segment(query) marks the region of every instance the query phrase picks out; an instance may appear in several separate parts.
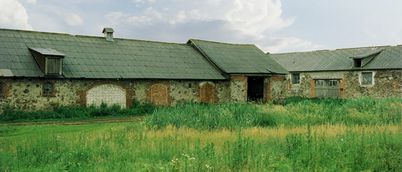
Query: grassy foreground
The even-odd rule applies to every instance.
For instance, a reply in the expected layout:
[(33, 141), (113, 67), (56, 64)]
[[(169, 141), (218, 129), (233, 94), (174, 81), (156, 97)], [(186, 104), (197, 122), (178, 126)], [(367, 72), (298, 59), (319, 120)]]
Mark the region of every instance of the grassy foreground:
[(26, 126), (0, 126), (0, 171), (101, 171), (277, 171), (387, 171), (402, 171), (402, 130), (401, 125), (367, 126), (323, 125), (308, 127), (300, 127), (250, 128), (234, 131), (227, 130), (203, 131), (185, 128), (168, 127), (162, 130), (148, 130), (138, 123), (111, 123), (107, 124), (97, 124), (65, 126), (61, 125)]
[(65, 125), (61, 124), (20, 126), (9, 124), (0, 124), (0, 171), (402, 171), (402, 103), (401, 99), (388, 99), (376, 100), (365, 98), (345, 101), (340, 100), (316, 101), (312, 100), (289, 102), (284, 105), (231, 104), (213, 105), (186, 104), (168, 108), (158, 108), (143, 121), (133, 121), (121, 123), (93, 123), (81, 125)]

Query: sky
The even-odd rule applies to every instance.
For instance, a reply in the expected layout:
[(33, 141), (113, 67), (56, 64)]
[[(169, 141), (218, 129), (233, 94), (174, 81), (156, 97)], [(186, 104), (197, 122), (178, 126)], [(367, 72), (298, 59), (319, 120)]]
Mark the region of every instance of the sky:
[(397, 0), (246, 0), (0, 0), (0, 28), (19, 29), (49, 32), (59, 32), (80, 35), (102, 36), (101, 32), (104, 27), (112, 27), (115, 31), (115, 37), (170, 42), (184, 43), (191, 38), (233, 43), (240, 43), (255, 44), (266, 52), (275, 53), (358, 47), (385, 45), (402, 45), (402, 23), (400, 18), (402, 14), (402, 1)]

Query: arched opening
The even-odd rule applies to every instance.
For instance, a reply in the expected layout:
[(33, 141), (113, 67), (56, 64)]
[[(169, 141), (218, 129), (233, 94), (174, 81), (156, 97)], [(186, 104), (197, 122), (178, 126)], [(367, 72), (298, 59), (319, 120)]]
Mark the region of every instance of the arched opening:
[(200, 84), (199, 91), (199, 96), (200, 102), (205, 103), (215, 103), (217, 98), (216, 93), (215, 85), (213, 83), (209, 82), (204, 82)]
[(149, 101), (155, 105), (168, 105), (170, 104), (169, 97), (169, 87), (163, 84), (153, 84), (149, 89)]
[(88, 106), (92, 105), (99, 106), (103, 103), (107, 104), (109, 106), (115, 105), (119, 105), (120, 107), (125, 108), (127, 104), (126, 91), (121, 87), (117, 85), (109, 84), (102, 84), (104, 85), (99, 85), (92, 88), (87, 91), (86, 96), (86, 105)]

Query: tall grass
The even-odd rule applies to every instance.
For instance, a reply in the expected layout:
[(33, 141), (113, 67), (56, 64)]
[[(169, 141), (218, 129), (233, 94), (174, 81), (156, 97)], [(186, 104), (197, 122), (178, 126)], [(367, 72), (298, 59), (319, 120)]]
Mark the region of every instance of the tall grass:
[(331, 99), (314, 100), (304, 99), (294, 100), (284, 105), (278, 105), (270, 104), (262, 105), (243, 103), (235, 103), (211, 105), (197, 104), (181, 104), (175, 107), (171, 107), (159, 109), (146, 118), (145, 123), (149, 128), (161, 129), (167, 126), (184, 127), (196, 128), (201, 130), (221, 129), (223, 128), (232, 129), (258, 126), (259, 127), (276, 126), (280, 125), (289, 126), (316, 125), (325, 124), (369, 125), (386, 124), (396, 124), (401, 123), (402, 113), (402, 98), (375, 99), (365, 97), (363, 98), (347, 100)]
[(78, 106), (67, 106), (53, 105), (50, 109), (46, 110), (32, 111), (24, 111), (10, 106), (6, 106), (2, 111), (0, 115), (0, 121), (34, 120), (43, 119), (61, 119), (76, 118), (81, 119), (86, 118), (106, 116), (139, 116), (154, 112), (155, 107), (148, 103), (144, 103), (134, 102), (132, 106), (129, 108), (124, 109), (117, 105), (109, 106), (105, 104), (101, 104), (99, 107), (95, 106), (86, 107)]
[(270, 125), (271, 123), (270, 118), (264, 118), (265, 114), (262, 113), (261, 109), (254, 104), (248, 104), (234, 103), (211, 105), (190, 103), (188, 104), (182, 104), (172, 107), (158, 109), (150, 116), (145, 121), (146, 125), (152, 128), (163, 128), (170, 125), (176, 127), (187, 127), (210, 130), (224, 128), (233, 129), (241, 127), (249, 127), (259, 125)]
[[(138, 125), (128, 124), (123, 127), (115, 127), (105, 126), (105, 131), (97, 132), (82, 132), (70, 135), (60, 133), (48, 134), (33, 137), (29, 135), (16, 139), (8, 138), (0, 141), (0, 171), (135, 171), (273, 171), (402, 171), (402, 146), (401, 141), (402, 133), (393, 131), (380, 131), (368, 132), (363, 128), (358, 131), (350, 131), (330, 136), (317, 134), (316, 129), (307, 127), (302, 133), (289, 133), (283, 137), (264, 137), (248, 135), (241, 131), (229, 132), (235, 137), (227, 137), (226, 133), (221, 131), (211, 131), (195, 132), (195, 138), (184, 136), (180, 132), (162, 131), (148, 131)], [(156, 132), (162, 132), (161, 136), (152, 134)]]

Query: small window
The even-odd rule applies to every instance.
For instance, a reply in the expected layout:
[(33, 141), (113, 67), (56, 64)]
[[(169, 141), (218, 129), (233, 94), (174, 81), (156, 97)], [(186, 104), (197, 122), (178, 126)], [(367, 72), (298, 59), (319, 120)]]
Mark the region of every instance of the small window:
[(47, 58), (46, 61), (46, 74), (49, 75), (60, 75), (62, 74), (61, 70), (62, 72), (62, 59), (58, 58)]
[(354, 67), (362, 67), (362, 59), (354, 59)]
[(292, 84), (300, 84), (300, 73), (293, 73), (291, 76)]
[(1, 82), (0, 83), (0, 99), (5, 98), (5, 84)]
[(374, 83), (373, 72), (362, 72), (361, 75), (361, 85), (374, 85)]
[(50, 97), (54, 96), (55, 89), (54, 88), (54, 83), (50, 82), (45, 82), (43, 85), (43, 96), (46, 97)]

